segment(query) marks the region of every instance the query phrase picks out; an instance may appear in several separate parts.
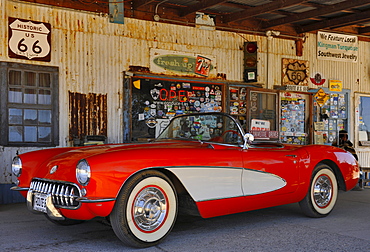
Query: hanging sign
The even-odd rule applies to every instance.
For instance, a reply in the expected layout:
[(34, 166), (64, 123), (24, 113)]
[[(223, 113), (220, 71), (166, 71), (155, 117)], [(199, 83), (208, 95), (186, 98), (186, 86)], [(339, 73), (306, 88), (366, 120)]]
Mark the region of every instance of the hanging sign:
[(48, 23), (37, 22), (9, 17), (9, 33), (8, 50), (8, 54), (10, 58), (15, 58), (32, 60), (45, 61), (50, 62), (51, 58), (51, 25)]
[(329, 98), (329, 95), (325, 93), (325, 92), (321, 87), (314, 96), (314, 97), (316, 100), (318, 105), (321, 107), (324, 105)]
[(359, 48), (358, 43), (358, 36), (352, 36), (341, 34), (332, 33), (324, 32), (319, 31), (317, 35), (317, 59), (328, 60), (358, 63), (358, 52)]
[(124, 24), (124, 1), (120, 0), (112, 0), (110, 1), (109, 2), (109, 19), (110, 23)]

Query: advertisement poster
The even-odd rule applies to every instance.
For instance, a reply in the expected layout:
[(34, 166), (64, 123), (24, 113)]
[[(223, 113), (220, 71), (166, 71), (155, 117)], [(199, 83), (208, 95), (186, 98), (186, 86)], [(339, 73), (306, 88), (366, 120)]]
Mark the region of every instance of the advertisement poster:
[(152, 48), (150, 51), (150, 70), (152, 73), (168, 75), (185, 76), (194, 77), (217, 78), (216, 63), (216, 57), (211, 55), (203, 55), (199, 54), (165, 50)]
[(317, 35), (317, 58), (324, 60), (330, 60), (346, 62), (350, 62), (357, 63), (358, 61), (358, 53), (359, 48), (358, 41), (358, 36), (353, 36), (342, 34), (331, 33), (319, 31)]

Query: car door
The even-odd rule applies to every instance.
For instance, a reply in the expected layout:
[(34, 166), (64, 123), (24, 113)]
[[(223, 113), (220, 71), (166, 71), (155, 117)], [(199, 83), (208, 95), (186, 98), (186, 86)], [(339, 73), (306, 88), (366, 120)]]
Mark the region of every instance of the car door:
[(298, 167), (299, 163), (299, 152), (296, 148), (286, 147), (277, 145), (274, 147), (260, 147), (245, 149), (242, 153), (244, 170), (242, 176), (242, 189), (245, 196), (260, 195), (270, 194), (275, 195), (286, 194), (294, 192), (297, 188), (299, 184), (299, 171)]

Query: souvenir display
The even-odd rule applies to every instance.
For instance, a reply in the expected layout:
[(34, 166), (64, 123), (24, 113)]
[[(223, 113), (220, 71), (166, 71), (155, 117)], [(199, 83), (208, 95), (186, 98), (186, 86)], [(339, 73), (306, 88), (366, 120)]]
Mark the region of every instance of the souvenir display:
[(170, 119), (177, 115), (199, 112), (222, 112), (223, 84), (185, 82), (151, 79), (136, 78), (132, 82), (132, 140), (136, 141), (141, 139), (154, 138), (158, 136), (168, 123)]
[(314, 120), (317, 122), (324, 122), (324, 128), (319, 131), (315, 130), (315, 135), (323, 135), (323, 142), (314, 140), (316, 144), (330, 144), (336, 140), (339, 130), (346, 130), (347, 118), (347, 94), (339, 93), (333, 93), (329, 94), (329, 98), (324, 105), (320, 108), (317, 103), (314, 107), (314, 116), (315, 114)]
[(303, 94), (295, 93), (285, 92), (280, 95), (281, 99), (280, 100), (281, 109), (280, 138), (281, 142), (285, 143), (298, 144), (306, 144), (307, 142), (306, 123), (305, 123), (307, 115), (306, 116), (307, 102), (307, 96)]

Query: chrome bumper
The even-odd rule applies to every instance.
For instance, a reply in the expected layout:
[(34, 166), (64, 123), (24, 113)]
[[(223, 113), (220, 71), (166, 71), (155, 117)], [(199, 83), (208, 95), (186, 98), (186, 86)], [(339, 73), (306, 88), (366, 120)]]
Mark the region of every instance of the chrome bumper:
[(18, 191), (27, 191), (27, 207), (31, 212), (36, 213), (42, 213), (42, 212), (34, 210), (33, 206), (34, 202), (34, 197), (36, 193), (40, 193), (46, 195), (46, 213), (51, 219), (60, 220), (66, 219), (62, 215), (59, 209), (61, 208), (74, 210), (79, 208), (81, 205), (81, 203), (99, 203), (104, 202), (115, 201), (117, 198), (96, 198), (82, 197), (80, 189), (76, 184), (68, 182), (60, 181), (56, 181), (36, 178), (32, 180), (29, 188), (15, 186), (11, 188), (11, 190)]
[[(46, 213), (51, 219), (58, 220), (63, 220), (66, 218), (62, 216), (60, 212), (54, 205), (52, 201), (52, 197), (51, 194), (49, 194), (47, 195), (46, 206)], [(31, 190), (29, 190), (27, 194), (27, 206), (28, 210), (34, 213), (41, 213), (43, 212), (35, 211), (33, 208), (33, 200), (34, 192)]]

